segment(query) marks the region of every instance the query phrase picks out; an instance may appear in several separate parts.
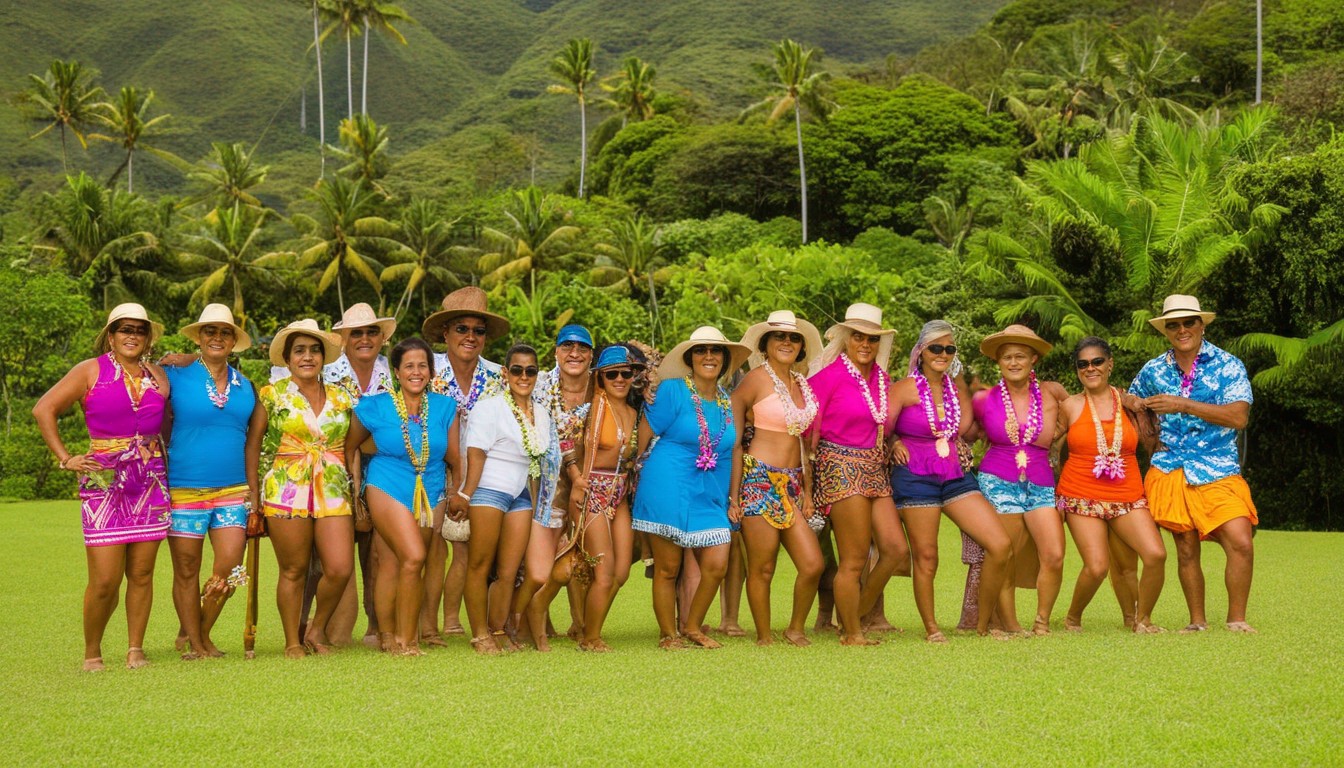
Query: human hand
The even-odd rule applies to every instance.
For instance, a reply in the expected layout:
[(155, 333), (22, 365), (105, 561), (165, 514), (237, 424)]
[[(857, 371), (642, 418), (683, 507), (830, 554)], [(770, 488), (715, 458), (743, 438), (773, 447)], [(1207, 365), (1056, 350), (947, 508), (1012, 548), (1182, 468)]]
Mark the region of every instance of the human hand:
[(1188, 398), (1169, 395), (1155, 395), (1141, 400), (1141, 404), (1156, 413), (1161, 414), (1180, 413), (1187, 412)]
[(816, 515), (816, 508), (810, 493), (805, 492), (801, 504), (801, 514), (804, 520), (812, 518)]
[(104, 468), (92, 458), (90, 454), (73, 454), (66, 459), (61, 465), (62, 468), (72, 472), (87, 474), (100, 471)]
[(892, 443), (889, 453), (889, 457), (892, 464), (899, 466), (903, 466), (907, 464), (909, 460), (909, 450), (899, 438)]
[(467, 501), (459, 496), (455, 495), (448, 499), (448, 514), (451, 519), (459, 522), (467, 516), (469, 505)]
[(160, 358), (159, 365), (165, 367), (172, 367), (177, 368), (189, 366), (198, 359), (196, 355), (185, 353), (169, 353)]
[(728, 516), (731, 522), (738, 525), (742, 520), (743, 514), (738, 503), (735, 501), (730, 501), (728, 507)]

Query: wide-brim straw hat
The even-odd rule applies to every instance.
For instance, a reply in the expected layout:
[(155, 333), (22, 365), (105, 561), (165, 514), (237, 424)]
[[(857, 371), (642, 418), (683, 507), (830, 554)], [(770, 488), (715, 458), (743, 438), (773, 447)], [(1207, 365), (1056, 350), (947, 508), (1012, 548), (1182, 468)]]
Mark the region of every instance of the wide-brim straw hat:
[[(896, 333), (894, 329), (884, 328), (882, 324), (882, 309), (874, 305), (860, 302), (849, 305), (844, 318), (825, 331), (825, 339), (829, 342), (840, 344), (839, 351), (843, 352), (846, 335), (855, 331), (872, 336), (880, 336), (879, 350), (876, 359), (884, 370), (889, 364)], [(835, 356), (829, 356), (827, 362), (833, 361)]]
[(1054, 346), (1040, 337), (1036, 333), (1026, 326), (1021, 324), (1013, 324), (1000, 331), (984, 338), (979, 347), (981, 353), (992, 359), (997, 360), (1000, 348), (1005, 344), (1017, 344), (1029, 347), (1039, 355), (1043, 357), (1049, 353)]
[(288, 363), (283, 356), (287, 338), (296, 334), (311, 336), (323, 342), (324, 364), (328, 365), (336, 361), (341, 355), (341, 337), (337, 334), (322, 330), (314, 319), (305, 318), (289, 324), (277, 332), (270, 342), (269, 355), (272, 365), (287, 367)]
[(146, 349), (151, 348), (164, 333), (163, 325), (150, 319), (145, 308), (140, 303), (124, 303), (116, 306), (109, 312), (108, 320), (95, 338), (94, 347), (100, 353), (107, 351), (108, 347), (108, 339), (111, 327), (117, 322), (123, 319), (129, 319), (143, 321), (149, 324), (150, 332)]
[(479, 287), (467, 286), (449, 294), (442, 300), (442, 309), (429, 316), (422, 325), (422, 332), (425, 339), (431, 343), (442, 343), (445, 329), (451, 321), (459, 317), (468, 316), (480, 317), (485, 321), (488, 339), (493, 340), (507, 335), (511, 326), (509, 321), (502, 316), (487, 311), (487, 294)]
[(791, 310), (778, 310), (770, 313), (765, 322), (753, 325), (747, 329), (740, 342), (749, 349), (748, 366), (754, 369), (765, 362), (765, 356), (758, 348), (761, 337), (773, 331), (794, 332), (803, 335), (805, 345), (804, 356), (791, 366), (797, 372), (806, 373), (810, 361), (822, 351), (822, 343), (820, 331), (812, 323), (798, 318)]
[(1163, 303), (1163, 309), (1160, 315), (1149, 320), (1150, 324), (1160, 332), (1165, 332), (1164, 326), (1167, 321), (1195, 316), (1199, 316), (1206, 325), (1212, 322), (1217, 315), (1212, 312), (1203, 311), (1197, 298), (1189, 295), (1174, 294), (1166, 297)]
[(659, 380), (665, 381), (676, 378), (681, 378), (691, 374), (691, 369), (682, 359), (687, 351), (696, 345), (723, 346), (728, 350), (729, 358), (720, 374), (720, 378), (736, 370), (743, 365), (750, 353), (750, 349), (743, 344), (729, 340), (719, 329), (712, 326), (701, 326), (694, 331), (688, 339), (675, 346), (664, 358), (658, 369)]
[(200, 337), (200, 330), (206, 325), (226, 325), (232, 327), (235, 333), (235, 341), (233, 352), (241, 352), (249, 348), (252, 342), (250, 336), (235, 321), (234, 315), (229, 307), (223, 304), (211, 303), (204, 307), (197, 321), (180, 329), (180, 333), (198, 345), (202, 343)]
[[(359, 302), (346, 309), (342, 316), (341, 321), (332, 326), (332, 331), (346, 331), (351, 329), (372, 326), (379, 326), (385, 343), (389, 342), (397, 326), (396, 319), (388, 317), (378, 317), (370, 305), (363, 302)], [(342, 340), (347, 334), (341, 333)]]

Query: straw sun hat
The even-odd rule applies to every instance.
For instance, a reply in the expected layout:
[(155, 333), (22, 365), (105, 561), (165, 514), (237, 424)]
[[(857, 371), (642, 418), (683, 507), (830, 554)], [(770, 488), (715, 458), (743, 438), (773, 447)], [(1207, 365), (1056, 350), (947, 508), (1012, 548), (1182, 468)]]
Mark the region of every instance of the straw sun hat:
[(1006, 344), (1017, 344), (1026, 346), (1030, 348), (1042, 357), (1048, 354), (1053, 347), (1050, 343), (1040, 337), (1024, 324), (1013, 324), (1000, 331), (984, 338), (979, 347), (980, 351), (989, 358), (997, 360), (1000, 348)]
[(828, 343), (824, 352), (810, 363), (813, 374), (835, 361), (846, 349), (846, 343), (853, 331), (880, 338), (876, 362), (884, 371), (888, 368), (895, 337), (895, 330), (884, 328), (882, 322), (882, 309), (874, 305), (860, 302), (852, 304), (848, 307), (844, 318), (827, 329), (824, 336)]
[(816, 327), (812, 323), (799, 319), (791, 310), (777, 310), (769, 314), (766, 321), (750, 326), (742, 337), (741, 344), (749, 349), (748, 366), (754, 369), (765, 362), (765, 357), (759, 350), (760, 338), (773, 331), (781, 331), (801, 334), (804, 339), (804, 356), (791, 367), (799, 373), (806, 373), (809, 362), (822, 351), (821, 335)]
[(202, 344), (200, 336), (201, 329), (206, 325), (226, 325), (234, 329), (235, 335), (235, 341), (233, 352), (241, 352), (249, 348), (252, 344), (250, 337), (236, 322), (233, 314), (228, 306), (218, 303), (211, 303), (204, 307), (197, 321), (180, 329), (180, 333), (198, 345)]
[(470, 316), (480, 317), (485, 321), (488, 339), (495, 339), (507, 335), (510, 329), (510, 322), (502, 316), (487, 311), (487, 294), (480, 288), (468, 285), (449, 294), (442, 300), (442, 309), (429, 316), (422, 325), (423, 337), (432, 344), (442, 342), (445, 330), (451, 321), (459, 317)]
[(1196, 316), (1200, 317), (1205, 325), (1209, 324), (1217, 315), (1212, 312), (1202, 311), (1199, 300), (1195, 296), (1175, 294), (1166, 297), (1163, 303), (1162, 313), (1148, 321), (1159, 332), (1165, 332), (1164, 326), (1167, 321)]
[(109, 350), (108, 339), (112, 326), (120, 320), (127, 319), (143, 321), (149, 324), (150, 332), (146, 350), (152, 347), (163, 334), (164, 330), (162, 325), (150, 319), (147, 312), (143, 306), (137, 303), (124, 303), (114, 307), (109, 314), (107, 322), (95, 338), (94, 347), (100, 354)]
[[(394, 318), (386, 317), (378, 317), (369, 304), (360, 301), (346, 309), (340, 321), (331, 327), (333, 331), (347, 331), (351, 329), (372, 326), (379, 326), (385, 343), (390, 340), (396, 329), (397, 323)], [(344, 338), (346, 334), (339, 334)]]
[(691, 373), (691, 369), (682, 359), (686, 352), (695, 346), (703, 345), (712, 346), (721, 346), (728, 350), (729, 359), (720, 374), (721, 376), (732, 372), (743, 365), (751, 350), (741, 343), (733, 342), (726, 338), (720, 330), (712, 326), (701, 326), (694, 331), (689, 338), (675, 346), (664, 358), (658, 369), (659, 378), (663, 381), (685, 377)]
[(269, 352), (270, 361), (274, 365), (283, 367), (289, 365), (283, 354), (287, 338), (296, 334), (311, 336), (323, 342), (324, 364), (328, 365), (336, 361), (341, 356), (341, 339), (338, 334), (323, 331), (313, 319), (306, 318), (291, 323), (277, 332), (270, 343)]

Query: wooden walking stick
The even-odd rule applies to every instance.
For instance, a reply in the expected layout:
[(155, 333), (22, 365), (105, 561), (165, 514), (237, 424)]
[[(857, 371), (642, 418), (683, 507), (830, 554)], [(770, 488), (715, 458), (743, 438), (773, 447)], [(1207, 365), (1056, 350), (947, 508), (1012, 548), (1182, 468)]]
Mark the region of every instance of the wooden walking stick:
[(247, 540), (246, 568), (248, 576), (244, 632), (243, 637), (244, 650), (246, 659), (253, 659), (255, 655), (256, 624), (258, 609), (258, 589), (259, 543), (260, 537), (252, 537)]

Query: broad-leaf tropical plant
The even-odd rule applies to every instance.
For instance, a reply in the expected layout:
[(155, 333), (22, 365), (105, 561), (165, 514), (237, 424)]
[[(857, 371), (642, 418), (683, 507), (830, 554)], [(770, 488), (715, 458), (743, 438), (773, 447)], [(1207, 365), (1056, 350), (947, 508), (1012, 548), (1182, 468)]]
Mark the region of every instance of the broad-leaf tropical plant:
[(607, 233), (606, 241), (595, 246), (597, 256), (591, 279), (597, 285), (610, 286), (636, 297), (645, 298), (649, 304), (650, 326), (655, 335), (649, 342), (657, 344), (657, 333), (662, 328), (657, 297), (658, 283), (667, 283), (668, 275), (660, 228), (650, 223), (641, 214), (618, 221)]
[(190, 296), (190, 304), (196, 307), (203, 306), (220, 294), (230, 294), (234, 316), (241, 319), (245, 317), (245, 288), (252, 286), (283, 290), (284, 282), (280, 270), (294, 266), (296, 254), (289, 252), (258, 253), (262, 234), (271, 211), (248, 207), (236, 202), (231, 208), (213, 210), (202, 219), (200, 233), (183, 236), (179, 248), (178, 258), (181, 265), (190, 270), (206, 273)]
[(504, 212), (510, 224), (506, 231), (487, 227), (482, 229), (481, 239), (487, 246), (496, 249), (482, 255), (477, 266), (484, 276), (481, 282), (482, 287), (488, 289), (516, 277), (546, 269), (551, 260), (571, 252), (575, 241), (581, 233), (580, 227), (565, 223), (570, 215), (551, 203), (537, 187), (531, 187), (514, 193), (512, 209)]

